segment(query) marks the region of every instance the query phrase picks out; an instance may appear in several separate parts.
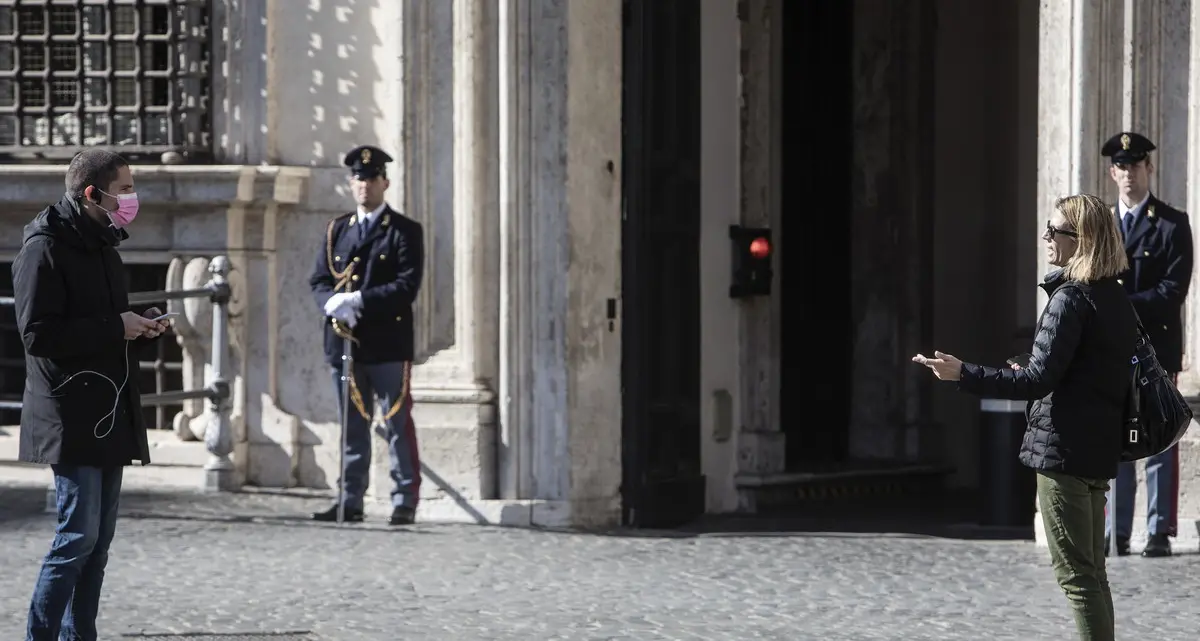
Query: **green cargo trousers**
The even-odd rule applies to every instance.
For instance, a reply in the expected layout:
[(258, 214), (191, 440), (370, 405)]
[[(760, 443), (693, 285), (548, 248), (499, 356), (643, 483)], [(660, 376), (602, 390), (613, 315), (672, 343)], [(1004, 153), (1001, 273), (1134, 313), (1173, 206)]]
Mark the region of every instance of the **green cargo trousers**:
[(1081, 641), (1115, 641), (1113, 602), (1106, 573), (1104, 543), (1106, 493), (1109, 487), (1109, 480), (1090, 479), (1055, 472), (1038, 471), (1037, 478), (1038, 501), (1055, 576), (1071, 604)]

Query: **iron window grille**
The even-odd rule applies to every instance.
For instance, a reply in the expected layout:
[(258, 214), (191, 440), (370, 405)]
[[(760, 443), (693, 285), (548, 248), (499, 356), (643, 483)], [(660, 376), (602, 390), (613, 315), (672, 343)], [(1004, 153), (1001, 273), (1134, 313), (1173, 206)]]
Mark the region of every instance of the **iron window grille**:
[(68, 159), (81, 148), (105, 148), (135, 159), (176, 152), (192, 163), (210, 158), (209, 81), (209, 0), (0, 0), (0, 157), (7, 161), (36, 161)]

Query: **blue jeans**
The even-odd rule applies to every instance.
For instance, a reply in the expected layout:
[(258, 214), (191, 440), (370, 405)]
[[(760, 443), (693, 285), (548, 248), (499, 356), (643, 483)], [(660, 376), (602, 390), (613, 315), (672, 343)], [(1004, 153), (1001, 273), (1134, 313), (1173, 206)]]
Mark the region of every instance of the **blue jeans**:
[(66, 465), (53, 465), (58, 522), (51, 548), (44, 560), (31, 601), (26, 641), (61, 641), (73, 641), (97, 641), (96, 621), (109, 547), (115, 533), (123, 468), (119, 467), (106, 468)]

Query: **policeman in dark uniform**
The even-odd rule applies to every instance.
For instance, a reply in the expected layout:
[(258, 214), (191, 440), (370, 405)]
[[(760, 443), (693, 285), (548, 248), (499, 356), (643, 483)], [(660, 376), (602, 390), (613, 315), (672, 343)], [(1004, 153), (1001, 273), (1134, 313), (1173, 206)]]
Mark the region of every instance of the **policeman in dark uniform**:
[[(1122, 231), (1130, 267), (1120, 278), (1146, 330), (1164, 369), (1176, 376), (1182, 368), (1183, 342), (1183, 305), (1190, 283), (1193, 265), (1193, 245), (1188, 215), (1155, 198), (1149, 188), (1154, 166), (1148, 154), (1156, 148), (1145, 136), (1132, 132), (1121, 132), (1103, 144), (1102, 155), (1111, 158), (1110, 174), (1119, 191), (1119, 200), (1112, 210)], [(1177, 446), (1146, 460), (1147, 504), (1149, 540), (1142, 554), (1147, 557), (1169, 556), (1171, 552), (1169, 537), (1176, 536), (1179, 463)], [(1121, 463), (1115, 493), (1115, 517), (1118, 555), (1128, 555), (1133, 521), (1133, 503), (1137, 494), (1134, 463)]]
[[(421, 476), (415, 429), (411, 417), (410, 376), (414, 350), (413, 305), (422, 281), (424, 257), (423, 226), (388, 207), (383, 197), (389, 185), (385, 165), (393, 159), (377, 146), (359, 146), (349, 152), (343, 161), (350, 169), (350, 184), (358, 209), (329, 221), (322, 238), (309, 286), (324, 317), (324, 350), (340, 404), (346, 401), (342, 398), (341, 371), (344, 338), (351, 338), (353, 364), (350, 382), (350, 411), (346, 427), (345, 468), (342, 483), (346, 522), (363, 520), (363, 502), (368, 483), (372, 447), (371, 432), (375, 397), (380, 401), (390, 456), (390, 473), (393, 483), (391, 525), (412, 524), (418, 501)], [(315, 521), (336, 521), (337, 504), (312, 516)]]

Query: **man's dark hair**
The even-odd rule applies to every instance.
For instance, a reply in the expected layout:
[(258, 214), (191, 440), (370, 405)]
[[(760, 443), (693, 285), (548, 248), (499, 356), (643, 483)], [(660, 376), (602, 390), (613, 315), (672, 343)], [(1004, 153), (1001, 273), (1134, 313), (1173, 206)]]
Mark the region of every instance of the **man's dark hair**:
[(129, 166), (125, 159), (119, 155), (105, 150), (86, 150), (77, 154), (72, 160), (66, 172), (65, 183), (67, 194), (76, 199), (83, 199), (85, 190), (88, 186), (94, 186), (102, 190), (107, 191), (116, 179), (120, 169)]

